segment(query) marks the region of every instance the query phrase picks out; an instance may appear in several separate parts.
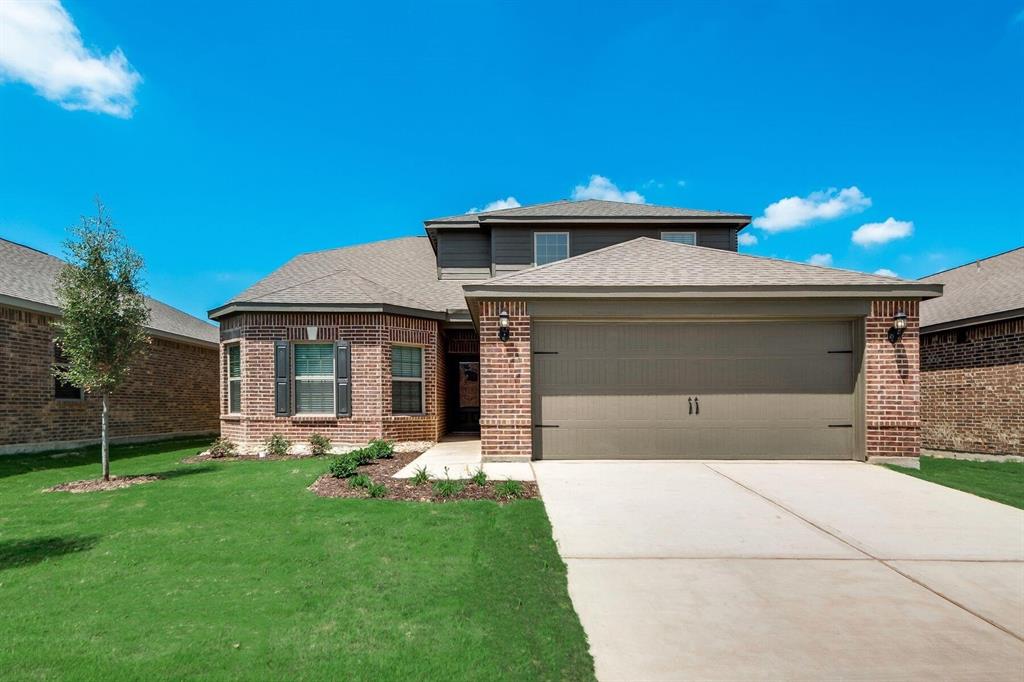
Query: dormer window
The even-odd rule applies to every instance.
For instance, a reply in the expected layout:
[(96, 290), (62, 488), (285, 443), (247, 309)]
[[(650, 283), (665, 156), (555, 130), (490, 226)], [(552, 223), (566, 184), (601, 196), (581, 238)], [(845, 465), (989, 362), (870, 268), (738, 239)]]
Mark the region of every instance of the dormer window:
[(670, 231), (672, 232), (661, 232), (661, 240), (690, 245), (696, 245), (696, 232)]
[(569, 255), (569, 232), (534, 232), (534, 265), (538, 266), (566, 259)]

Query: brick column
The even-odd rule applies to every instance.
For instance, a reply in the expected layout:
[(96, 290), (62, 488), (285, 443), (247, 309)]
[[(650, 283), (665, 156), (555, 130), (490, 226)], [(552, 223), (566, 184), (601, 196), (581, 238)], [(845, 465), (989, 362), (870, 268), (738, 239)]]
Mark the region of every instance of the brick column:
[[(479, 319), (481, 435), (483, 461), (520, 461), (532, 459), (531, 365), (530, 322), (525, 301), (486, 301), (481, 303)], [(498, 339), (498, 313), (504, 309), (510, 314), (510, 335), (507, 343)]]
[[(919, 364), (919, 300), (894, 301), (879, 300), (872, 302), (871, 314), (865, 320), (865, 424), (866, 454), (870, 461), (874, 458), (915, 458), (919, 457), (921, 438)], [(908, 316), (907, 327), (901, 340), (892, 345), (887, 338), (894, 314), (901, 310)]]

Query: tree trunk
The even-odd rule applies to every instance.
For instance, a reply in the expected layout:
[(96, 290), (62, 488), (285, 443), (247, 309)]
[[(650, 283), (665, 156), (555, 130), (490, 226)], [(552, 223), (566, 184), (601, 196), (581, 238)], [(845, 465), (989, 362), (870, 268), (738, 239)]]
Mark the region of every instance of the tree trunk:
[(102, 477), (105, 482), (110, 480), (109, 459), (108, 426), (108, 393), (104, 392), (102, 396), (101, 445)]

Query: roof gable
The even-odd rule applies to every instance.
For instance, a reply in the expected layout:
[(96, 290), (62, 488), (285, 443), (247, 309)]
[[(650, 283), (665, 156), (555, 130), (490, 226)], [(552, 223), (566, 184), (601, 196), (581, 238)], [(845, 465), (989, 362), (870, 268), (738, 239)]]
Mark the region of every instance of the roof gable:
[(921, 308), (921, 327), (942, 325), (959, 326), (954, 324), (959, 321), (1017, 311), (1024, 316), (1024, 246), (1013, 250), (922, 278), (921, 282), (945, 284), (943, 297), (923, 304)]

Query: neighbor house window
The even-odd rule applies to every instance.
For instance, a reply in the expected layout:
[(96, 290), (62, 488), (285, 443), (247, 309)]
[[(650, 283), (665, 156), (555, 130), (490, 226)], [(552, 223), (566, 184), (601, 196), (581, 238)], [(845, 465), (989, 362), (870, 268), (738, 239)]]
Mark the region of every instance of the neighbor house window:
[[(83, 394), (81, 389), (54, 376), (54, 398), (60, 400), (82, 400)], [(68, 359), (64, 354), (59, 342), (55, 341), (53, 346), (54, 350), (54, 366), (61, 369), (66, 369), (68, 366)]]
[(237, 414), (241, 412), (241, 370), (240, 345), (232, 345), (227, 348), (228, 356), (228, 373), (229, 407), (228, 412), (232, 414)]
[(392, 384), (392, 414), (423, 414), (423, 348), (407, 346), (393, 346), (391, 362)]
[(294, 402), (296, 414), (335, 414), (335, 393), (334, 344), (294, 344)]
[(696, 245), (696, 232), (686, 232), (674, 231), (672, 232), (662, 232), (661, 235), (662, 240), (689, 245)]
[(534, 264), (538, 266), (569, 258), (569, 234), (565, 232), (536, 232), (534, 236)]

